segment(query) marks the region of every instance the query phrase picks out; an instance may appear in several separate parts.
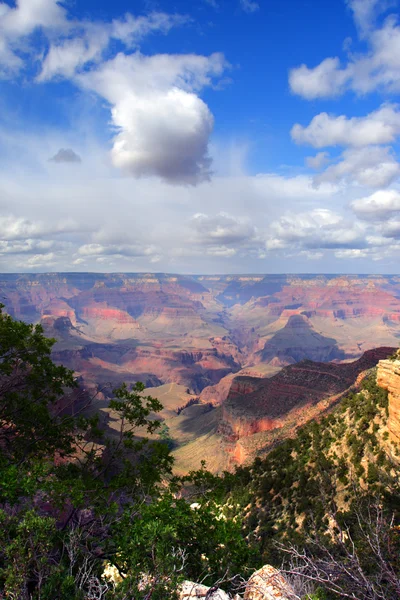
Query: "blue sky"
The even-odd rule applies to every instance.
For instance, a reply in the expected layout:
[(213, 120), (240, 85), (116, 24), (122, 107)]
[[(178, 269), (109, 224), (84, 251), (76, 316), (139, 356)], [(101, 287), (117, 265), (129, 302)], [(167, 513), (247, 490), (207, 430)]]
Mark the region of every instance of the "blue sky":
[(4, 271), (58, 271), (62, 270), (204, 272), (332, 272), (397, 273), (400, 245), (400, 205), (398, 139), (400, 135), (400, 31), (398, 2), (387, 0), (210, 0), (185, 1), (23, 0), (0, 3), (0, 269)]

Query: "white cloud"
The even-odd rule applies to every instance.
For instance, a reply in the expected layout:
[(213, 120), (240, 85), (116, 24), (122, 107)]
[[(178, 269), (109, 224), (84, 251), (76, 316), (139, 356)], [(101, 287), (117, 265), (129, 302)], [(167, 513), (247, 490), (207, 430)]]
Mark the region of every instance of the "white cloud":
[(24, 44), (24, 40), (39, 28), (58, 30), (67, 26), (66, 13), (59, 0), (16, 0), (16, 7), (11, 7), (3, 2), (0, 3), (0, 71), (3, 76), (17, 72), (24, 67), (24, 63), (20, 55), (21, 48), (26, 51)]
[(368, 146), (364, 148), (351, 148), (344, 151), (339, 158), (337, 163), (329, 166), (325, 171), (314, 178), (315, 184), (344, 182), (352, 184), (355, 183), (359, 185), (375, 188), (379, 188), (388, 186), (400, 176), (400, 166), (389, 147), (372, 146)]
[(276, 256), (278, 260), (303, 257), (309, 260), (318, 260), (323, 258), (326, 264), (331, 260), (340, 260), (351, 264), (352, 259), (366, 259), (374, 261), (395, 259), (400, 247), (400, 219), (388, 218), (399, 213), (396, 209), (400, 193), (389, 196), (385, 192), (381, 195), (376, 193), (375, 199), (359, 198), (351, 203), (351, 208), (361, 220), (324, 208), (316, 208), (302, 212), (291, 211), (272, 222), (266, 237), (266, 247), (269, 252)]
[(36, 223), (20, 217), (19, 218), (11, 216), (0, 216), (0, 240), (15, 240), (39, 236), (43, 234), (43, 226), (36, 222)]
[(344, 90), (350, 76), (346, 69), (341, 68), (339, 58), (328, 58), (324, 60), (315, 68), (310, 68), (303, 64), (301, 66), (291, 69), (289, 73), (289, 84), (292, 92), (309, 100), (319, 98), (334, 97), (340, 95)]
[(215, 246), (206, 249), (206, 252), (208, 256), (230, 258), (236, 255), (238, 251), (234, 248), (223, 246)]
[(265, 257), (265, 234), (261, 235), (248, 217), (234, 216), (227, 213), (222, 212), (213, 216), (202, 213), (197, 213), (190, 219), (186, 242), (186, 248), (192, 248), (192, 254), (200, 256), (204, 253), (208, 256), (226, 258), (230, 258), (234, 256), (259, 259)]
[(385, 104), (377, 110), (364, 117), (358, 117), (348, 118), (343, 115), (337, 117), (326, 113), (321, 113), (315, 116), (306, 128), (299, 124), (294, 125), (291, 131), (292, 139), (297, 143), (310, 145), (317, 148), (321, 148), (329, 146), (347, 146), (360, 147), (368, 145), (385, 144), (393, 142), (400, 133), (400, 112), (397, 105)]
[[(97, 34), (90, 36), (85, 32), (82, 38), (67, 39), (51, 46), (43, 62), (41, 71), (36, 80), (42, 82), (49, 80), (56, 76), (71, 78), (75, 75), (76, 70), (81, 68), (90, 61), (99, 61), (103, 52), (108, 44), (109, 38), (106, 32), (99, 28)], [(92, 33), (96, 29), (93, 26)]]
[(50, 224), (46, 224), (42, 221), (32, 221), (25, 218), (12, 215), (4, 216), (0, 216), (0, 239), (4, 241), (17, 240), (23, 240), (27, 238), (34, 238), (73, 232), (79, 230), (79, 226), (71, 220), (67, 220)]
[(360, 198), (351, 202), (351, 208), (358, 217), (364, 219), (379, 220), (383, 220), (400, 212), (400, 192), (391, 188), (390, 190), (380, 190), (369, 196)]
[(208, 57), (193, 55), (157, 55), (149, 57), (136, 53), (129, 56), (120, 54), (94, 71), (79, 76), (78, 80), (82, 86), (95, 91), (110, 102), (113, 123), (118, 132), (114, 139), (112, 158), (114, 165), (135, 176), (157, 175), (171, 183), (196, 183), (210, 177), (210, 159), (208, 153), (208, 143), (213, 127), (213, 117), (207, 106), (195, 93), (205, 86), (211, 85), (213, 78), (221, 75), (227, 65), (222, 54), (214, 54)]
[(348, 0), (347, 2), (350, 8), (353, 12), (354, 20), (362, 35), (368, 32), (373, 26), (378, 15), (383, 12), (394, 3), (387, 0)]
[[(0, 5), (0, 33), (4, 14), (24, 6), (29, 8), (19, 25), (7, 25), (7, 34), (0, 38), (0, 56), (8, 54), (9, 68), (24, 68), (28, 79), (37, 67), (36, 83), (66, 78), (96, 102), (111, 113), (111, 161), (107, 160), (105, 144), (88, 139), (92, 125), (78, 121), (75, 132), (29, 134), (4, 125), (0, 133), (5, 158), (0, 167), (0, 265), (3, 270), (29, 269), (142, 271), (158, 262), (157, 269), (176, 272), (277, 270), (306, 269), (307, 260), (327, 259), (328, 271), (337, 259), (373, 258), (394, 253), (400, 232), (396, 209), (383, 202), (369, 219), (363, 201), (371, 195), (371, 187), (383, 188), (399, 176), (399, 167), (390, 147), (400, 132), (398, 107), (390, 103), (362, 118), (320, 114), (306, 126), (297, 125), (292, 131), (295, 140), (315, 147), (344, 146), (342, 154), (319, 152), (305, 161), (313, 169), (329, 168), (314, 178), (307, 175), (264, 173), (248, 177), (243, 156), (244, 143), (240, 145), (238, 159), (226, 167), (228, 151), (223, 140), (217, 140), (208, 152), (214, 117), (201, 95), (207, 89), (217, 88), (228, 66), (222, 54), (203, 56), (193, 54), (145, 56), (140, 50), (141, 40), (150, 33), (164, 33), (187, 21), (182, 16), (153, 13), (140, 18), (130, 15), (108, 22), (75, 21), (55, 0), (22, 0), (16, 9)], [(357, 55), (342, 67), (337, 59), (329, 59), (305, 81), (296, 80), (310, 94), (336, 94), (376, 75), (370, 70), (369, 56), (364, 78), (349, 65), (361, 60)], [(360, 31), (368, 31), (369, 49), (380, 40), (368, 23), (374, 23), (375, 11), (363, 14), (353, 1)], [(74, 155), (85, 158), (81, 165), (58, 166), (47, 161), (62, 147), (61, 158), (74, 156), (64, 148), (73, 148)], [(222, 156), (222, 167), (210, 181), (211, 154)], [(397, 29), (392, 20), (383, 26), (386, 36)], [(49, 22), (42, 8), (57, 9)], [(134, 176), (135, 180), (122, 177), (114, 167)], [(247, 9), (254, 12), (259, 3), (247, 1)], [(199, 184), (173, 188), (165, 183)], [(397, 59), (388, 54), (386, 64)], [(38, 36), (28, 37), (39, 28)], [(358, 204), (350, 202), (360, 195)]]
[(84, 21), (73, 23), (73, 36), (69, 35), (52, 42), (42, 64), (41, 72), (38, 76), (37, 81), (45, 81), (57, 76), (61, 76), (65, 78), (71, 78), (87, 64), (100, 62), (106, 49), (112, 40), (117, 40), (123, 43), (130, 50), (136, 47), (143, 38), (151, 33), (158, 32), (166, 34), (175, 26), (179, 26), (187, 22), (187, 18), (180, 15), (170, 15), (159, 12), (153, 12), (146, 16), (135, 17), (129, 13), (122, 19), (116, 19), (109, 23)]
[(0, 240), (0, 255), (7, 255), (11, 254), (22, 255), (36, 253), (37, 255), (46, 254), (50, 250), (64, 251), (66, 247), (63, 242), (57, 242), (53, 240), (45, 240), (29, 239), (8, 241)]
[[(8, 150), (0, 167), (0, 189), (1, 215), (13, 214), (12, 220), (0, 226), (0, 238), (4, 239), (4, 229), (8, 236), (52, 242), (52, 247), (38, 250), (31, 246), (14, 246), (14, 253), (4, 253), (0, 259), (0, 269), (4, 271), (22, 270), (20, 264), (30, 256), (53, 252), (51, 270), (84, 270), (141, 271), (152, 270), (157, 259), (157, 270), (169, 272), (196, 272), (247, 271), (277, 269), (279, 264), (265, 248), (265, 242), (270, 223), (279, 219), (283, 209), (296, 213), (321, 203), (342, 202), (340, 189), (330, 184), (323, 184), (317, 189), (312, 187), (312, 178), (304, 175), (292, 177), (270, 173), (253, 176), (243, 175), (222, 177), (216, 174), (211, 181), (204, 182), (195, 187), (184, 186), (172, 187), (160, 179), (134, 179), (123, 177), (104, 162), (104, 149), (84, 140), (79, 130), (72, 138), (43, 129), (40, 138), (24, 132), (0, 139)], [(85, 160), (80, 165), (64, 168), (47, 161), (61, 147), (70, 147)], [(46, 267), (30, 265), (26, 261), (26, 269), (40, 270)], [(301, 256), (306, 271), (307, 256)], [(225, 151), (222, 145), (218, 152)]]
[(381, 229), (382, 235), (389, 238), (399, 239), (400, 241), (400, 220), (398, 219), (394, 219), (392, 220), (387, 221), (389, 222), (384, 223)]
[(335, 256), (340, 259), (354, 259), (367, 258), (369, 254), (369, 253), (368, 249), (346, 249), (342, 250), (339, 250), (335, 251)]
[(316, 186), (328, 182), (338, 184), (342, 182), (376, 188), (386, 187), (396, 180), (400, 175), (400, 166), (391, 147), (381, 145), (395, 142), (400, 132), (400, 112), (397, 105), (391, 104), (383, 104), (380, 108), (364, 117), (357, 117), (349, 118), (343, 115), (335, 116), (322, 113), (315, 116), (307, 127), (296, 124), (291, 131), (292, 138), (299, 144), (307, 144), (317, 148), (340, 146), (348, 147), (339, 156), (335, 161), (328, 161), (326, 152), (322, 152), (306, 160), (309, 167), (319, 169), (327, 162), (331, 162), (327, 169), (313, 179)]
[(292, 92), (307, 99), (326, 98), (338, 96), (350, 89), (359, 94), (364, 94), (377, 90), (393, 93), (400, 91), (400, 29), (397, 20), (394, 16), (390, 16), (377, 28), (373, 16), (394, 3), (374, 2), (366, 0), (350, 2), (354, 10), (355, 19), (363, 38), (366, 42), (368, 47), (364, 53), (351, 54), (343, 65), (338, 57), (328, 57), (315, 67), (310, 68), (304, 64), (291, 70), (289, 76), (289, 82)]
[(221, 245), (235, 245), (250, 241), (255, 238), (256, 234), (255, 227), (250, 223), (248, 219), (239, 219), (225, 213), (220, 213), (215, 216), (210, 216), (197, 212), (191, 220), (190, 225), (196, 233), (198, 242), (202, 244)]
[(105, 256), (142, 257), (144, 256), (151, 257), (157, 254), (157, 249), (153, 246), (146, 246), (138, 244), (124, 244), (120, 245), (110, 244), (106, 245), (96, 243), (86, 244), (78, 248), (78, 255), (94, 257)]
[(25, 64), (20, 55), (20, 49), (25, 54), (36, 53), (35, 59), (38, 59), (38, 52), (27, 44), (27, 39), (36, 29), (43, 29), (48, 39), (49, 47), (43, 46), (43, 61), (37, 81), (45, 81), (55, 76), (72, 77), (74, 73), (88, 63), (99, 61), (112, 40), (122, 42), (128, 49), (132, 49), (147, 35), (154, 32), (167, 33), (173, 27), (188, 22), (187, 17), (159, 12), (152, 12), (147, 15), (136, 17), (128, 13), (121, 19), (115, 19), (110, 22), (94, 22), (86, 20), (78, 21), (70, 18), (62, 0), (17, 0), (16, 8), (12, 8), (1, 1), (0, 6), (0, 63), (5, 71), (12, 72), (22, 68)]
[(66, 17), (65, 9), (62, 6), (61, 0), (16, 0), (16, 5), (14, 9), (2, 2), (0, 4), (0, 21), (1, 29), (9, 34), (13, 34), (19, 36), (29, 35), (36, 27), (53, 28), (64, 24)]
[(348, 222), (340, 215), (330, 210), (319, 208), (308, 212), (293, 214), (287, 214), (271, 224), (269, 236), (266, 243), (267, 249), (279, 249), (291, 247), (297, 247), (308, 250), (319, 249), (354, 248), (361, 248), (365, 246), (364, 229), (360, 225)]
[(252, 180), (252, 186), (267, 198), (281, 199), (279, 200), (296, 198), (301, 199), (308, 198), (314, 200), (319, 200), (330, 197), (337, 192), (337, 187), (330, 183), (323, 183), (317, 187), (313, 184), (313, 180), (310, 176), (299, 175), (286, 177), (271, 173), (259, 174)]

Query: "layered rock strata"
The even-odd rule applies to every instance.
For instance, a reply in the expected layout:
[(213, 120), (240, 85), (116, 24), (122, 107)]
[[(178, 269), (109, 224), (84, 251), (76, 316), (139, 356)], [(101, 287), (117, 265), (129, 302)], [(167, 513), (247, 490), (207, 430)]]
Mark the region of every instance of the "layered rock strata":
[(376, 365), (379, 361), (393, 354), (394, 349), (390, 347), (384, 347), (368, 351), (357, 361), (342, 364), (314, 362), (306, 360), (294, 365), (287, 366), (276, 375), (266, 379), (260, 379), (248, 377), (238, 377), (234, 379), (227, 399), (222, 406), (222, 420), (219, 432), (233, 441), (262, 432), (280, 429), (290, 421), (296, 422), (303, 418), (321, 401), (329, 399), (330, 403), (337, 401), (341, 396), (360, 383), (363, 374)]
[(400, 355), (396, 360), (383, 360), (378, 363), (377, 382), (379, 386), (388, 391), (389, 399), (388, 412), (389, 410), (388, 423), (387, 422), (390, 440), (400, 444)]

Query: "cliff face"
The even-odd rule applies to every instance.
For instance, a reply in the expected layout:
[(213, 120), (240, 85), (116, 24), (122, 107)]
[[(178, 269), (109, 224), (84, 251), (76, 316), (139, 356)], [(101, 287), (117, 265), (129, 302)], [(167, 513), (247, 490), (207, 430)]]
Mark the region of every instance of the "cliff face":
[[(219, 426), (219, 433), (227, 442), (235, 445), (230, 449), (232, 459), (240, 463), (253, 457), (257, 446), (261, 448), (292, 435), (298, 426), (318, 417), (352, 389), (357, 389), (366, 373), (380, 361), (380, 365), (391, 365), (391, 372), (385, 379), (396, 398), (392, 402), (391, 410), (392, 435), (397, 432), (400, 437), (400, 361), (393, 363), (385, 359), (393, 353), (394, 349), (388, 346), (365, 352), (359, 360), (343, 364), (306, 361), (285, 367), (276, 376), (262, 379), (247, 377), (238, 377), (233, 379), (229, 395), (222, 405), (221, 420)], [(258, 434), (265, 434), (261, 439)]]
[(400, 357), (396, 360), (383, 360), (378, 363), (377, 381), (378, 385), (384, 389), (388, 390), (389, 396), (389, 409), (388, 426), (390, 439), (395, 442), (400, 443)]

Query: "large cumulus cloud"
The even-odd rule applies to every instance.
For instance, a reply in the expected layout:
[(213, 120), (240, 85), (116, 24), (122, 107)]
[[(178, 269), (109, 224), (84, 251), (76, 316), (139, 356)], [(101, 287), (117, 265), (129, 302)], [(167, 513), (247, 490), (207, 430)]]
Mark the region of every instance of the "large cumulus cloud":
[(112, 158), (114, 165), (135, 176), (157, 175), (172, 183), (196, 183), (209, 178), (211, 161), (208, 152), (208, 143), (213, 127), (213, 117), (205, 102), (195, 93), (205, 86), (211, 84), (213, 77), (221, 75), (225, 67), (225, 61), (223, 55), (215, 54), (208, 57), (196, 55), (158, 55), (149, 57), (136, 53), (128, 56), (121, 54), (90, 73), (77, 76), (81, 85), (95, 91), (110, 103), (113, 123), (117, 131), (113, 141)]

